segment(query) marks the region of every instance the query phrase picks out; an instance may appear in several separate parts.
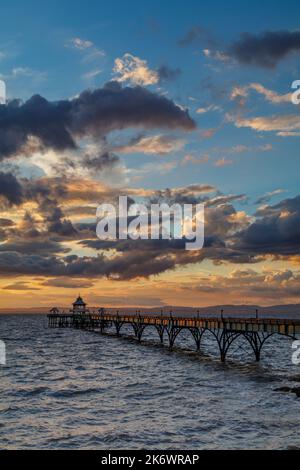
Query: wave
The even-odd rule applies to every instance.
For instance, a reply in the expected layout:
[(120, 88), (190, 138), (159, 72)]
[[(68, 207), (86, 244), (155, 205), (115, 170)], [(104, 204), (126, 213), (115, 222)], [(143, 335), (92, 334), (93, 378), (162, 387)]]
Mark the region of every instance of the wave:
[(101, 392), (102, 388), (98, 388), (94, 387), (96, 388), (90, 388), (78, 390), (67, 389), (56, 391), (50, 393), (51, 396), (57, 398), (66, 398), (76, 396), (84, 395), (88, 395)]

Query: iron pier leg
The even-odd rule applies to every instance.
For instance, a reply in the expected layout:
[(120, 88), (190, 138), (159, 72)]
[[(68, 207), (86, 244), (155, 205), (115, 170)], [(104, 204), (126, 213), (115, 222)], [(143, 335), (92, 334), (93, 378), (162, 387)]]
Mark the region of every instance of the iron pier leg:
[(201, 342), (202, 336), (204, 332), (205, 331), (201, 328), (200, 328), (194, 327), (196, 328), (191, 328), (190, 330), (192, 334), (196, 344), (196, 348), (197, 352), (200, 352)]
[(116, 332), (117, 336), (120, 336), (120, 331), (123, 324), (122, 322), (118, 321), (114, 321), (115, 329), (116, 327)]
[(160, 340), (161, 344), (163, 344), (164, 340), (164, 331), (165, 329), (163, 325), (156, 325), (156, 329), (158, 333)]
[(233, 332), (229, 330), (224, 329), (220, 331), (222, 332), (217, 334), (216, 338), (217, 337), (220, 353), (221, 362), (225, 364), (226, 360), (227, 353), (231, 345), (236, 338), (240, 336), (240, 333)]
[(268, 338), (269, 338), (275, 333), (259, 332), (247, 332), (243, 334), (250, 344), (255, 355), (256, 361), (259, 362), (261, 358), (261, 352), (264, 345)]
[(178, 335), (181, 330), (181, 328), (180, 327), (176, 327), (171, 324), (172, 325), (168, 327), (167, 330), (169, 341), (169, 348), (172, 349), (174, 345), (176, 339)]
[(140, 323), (132, 323), (132, 324), (134, 331), (135, 335), (139, 342), (141, 342), (142, 337), (145, 327), (145, 325), (139, 322)]

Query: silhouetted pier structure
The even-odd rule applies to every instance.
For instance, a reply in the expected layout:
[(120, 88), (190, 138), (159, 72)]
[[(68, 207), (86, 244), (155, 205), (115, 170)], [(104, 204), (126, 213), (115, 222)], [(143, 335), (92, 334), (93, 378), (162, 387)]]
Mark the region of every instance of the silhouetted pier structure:
[(96, 314), (85, 310), (78, 313), (74, 307), (72, 313), (64, 313), (53, 308), (48, 315), (49, 327), (54, 328), (77, 328), (104, 333), (110, 327), (114, 327), (117, 335), (120, 336), (123, 325), (130, 325), (137, 340), (141, 343), (143, 334), (146, 328), (154, 328), (157, 332), (161, 343), (164, 344), (164, 337), (167, 337), (169, 348), (173, 347), (176, 339), (182, 330), (188, 330), (194, 339), (197, 351), (200, 351), (201, 341), (204, 334), (209, 333), (215, 338), (219, 349), (221, 361), (225, 362), (229, 348), (237, 338), (244, 338), (251, 348), (255, 356), (256, 361), (260, 360), (263, 346), (270, 337), (276, 334), (295, 339), (300, 335), (300, 320), (258, 318), (257, 311), (255, 318), (225, 318), (222, 311), (220, 317), (185, 317), (169, 315), (170, 316), (151, 314), (118, 314), (106, 313), (104, 309), (100, 309)]

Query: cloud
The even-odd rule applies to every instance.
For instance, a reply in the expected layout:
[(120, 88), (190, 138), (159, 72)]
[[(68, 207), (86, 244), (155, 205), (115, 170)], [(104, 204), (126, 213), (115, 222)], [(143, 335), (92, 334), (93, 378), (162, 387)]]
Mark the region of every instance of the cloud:
[[(141, 188), (124, 188), (114, 189), (90, 180), (59, 178), (42, 178), (38, 180), (20, 179), (21, 193), (20, 204), (24, 203), (18, 212), (18, 217), (14, 224), (3, 222), (1, 229), (3, 233), (0, 248), (0, 273), (5, 276), (26, 275), (40, 275), (49, 278), (69, 278), (90, 280), (94, 278), (103, 277), (114, 279), (131, 279), (151, 276), (182, 266), (199, 263), (206, 259), (211, 260), (214, 264), (227, 263), (255, 263), (273, 257), (289, 257), (299, 255), (300, 197), (285, 200), (273, 206), (262, 206), (253, 217), (244, 212), (236, 210), (233, 205), (236, 202), (242, 203), (246, 201), (246, 194), (222, 194), (214, 187), (210, 185), (196, 184), (184, 187), (157, 190), (153, 189), (145, 190)], [(193, 204), (201, 202), (205, 204), (205, 247), (197, 252), (186, 252), (184, 240), (151, 240), (141, 241), (123, 240), (105, 242), (97, 239), (95, 232), (95, 206), (101, 202), (114, 202), (119, 194), (129, 194), (132, 200), (143, 198), (147, 204), (159, 202)], [(74, 223), (73, 217), (78, 211), (82, 202), (89, 212), (89, 220), (84, 223), (80, 220)], [(73, 219), (66, 218), (65, 213)]]
[(168, 161), (154, 162), (150, 162), (145, 164), (138, 168), (134, 169), (129, 169), (128, 172), (131, 176), (133, 180), (139, 180), (151, 174), (156, 174), (163, 175), (168, 173), (178, 166), (178, 162), (175, 160)]
[(298, 137), (300, 136), (300, 132), (286, 131), (281, 131), (277, 133), (278, 136), (283, 137)]
[(215, 60), (221, 62), (230, 62), (230, 56), (223, 52), (218, 50), (208, 49), (204, 49), (203, 52), (204, 56), (207, 58)]
[(0, 74), (0, 77), (8, 81), (18, 79), (23, 79), (28, 78), (32, 81), (39, 82), (47, 79), (47, 72), (38, 70), (31, 69), (30, 67), (16, 67), (11, 70), (11, 72), (5, 75)]
[(30, 286), (29, 284), (25, 282), (20, 281), (9, 285), (4, 286), (3, 288), (4, 290), (21, 291), (33, 291), (40, 290), (40, 288), (34, 286)]
[(14, 77), (23, 77), (25, 76), (30, 77), (34, 75), (35, 75), (35, 71), (27, 67), (15, 67), (17, 68), (13, 68), (11, 74)]
[(49, 257), (38, 255), (30, 255), (24, 254), (20, 252), (14, 252), (7, 251), (0, 253), (0, 274), (11, 274), (15, 275), (16, 273), (23, 274), (29, 274), (38, 275), (43, 274), (48, 276), (54, 269), (63, 266), (62, 262), (54, 257)]
[(18, 180), (13, 174), (9, 173), (0, 172), (0, 196), (4, 197), (7, 202), (11, 204), (20, 204), (23, 199), (23, 192), (22, 187)]
[[(204, 275), (197, 275), (187, 283), (182, 282), (183, 296), (185, 291), (195, 292), (199, 296), (211, 295), (213, 297), (208, 297), (209, 300), (219, 294), (219, 296), (230, 296), (230, 303), (241, 304), (241, 299), (247, 299), (264, 304), (274, 303), (274, 301), (283, 302), (298, 303), (298, 294), (300, 287), (300, 276), (298, 272), (293, 272), (287, 269), (277, 270), (263, 270), (262, 272), (251, 269), (234, 269), (226, 276), (218, 274)], [(245, 306), (238, 306), (239, 311), (244, 310)], [(249, 315), (249, 308), (246, 313)]]
[(293, 255), (298, 255), (300, 251), (300, 195), (294, 198), (284, 200), (273, 206), (268, 206), (259, 212), (260, 217), (245, 230), (236, 234), (234, 247), (254, 254)]
[(237, 144), (231, 147), (216, 147), (212, 149), (214, 153), (220, 154), (233, 155), (247, 153), (267, 152), (271, 151), (273, 148), (272, 144), (267, 143), (255, 146), (250, 146), (242, 144)]
[(11, 227), (15, 225), (14, 221), (10, 219), (2, 218), (0, 218), (0, 227), (6, 227), (4, 228), (9, 227)]
[(62, 278), (54, 278), (43, 282), (42, 285), (45, 286), (61, 288), (76, 289), (86, 289), (92, 287), (93, 287), (94, 283), (89, 280), (85, 279), (72, 279), (64, 277), (60, 277)]
[[(133, 127), (149, 129), (154, 128), (182, 129), (187, 131), (195, 129), (196, 125), (187, 112), (165, 97), (149, 91), (139, 86), (122, 88), (117, 82), (110, 82), (102, 88), (82, 92), (79, 96), (69, 100), (50, 102), (37, 94), (24, 103), (15, 100), (0, 108), (0, 159), (15, 155), (21, 152), (26, 153), (26, 147), (33, 141), (35, 146), (40, 146), (40, 150), (49, 149), (60, 151), (77, 148), (77, 142), (84, 137), (90, 137), (98, 140), (109, 132)], [(27, 152), (32, 153), (30, 147)]]
[(176, 79), (182, 72), (180, 68), (172, 68), (166, 65), (161, 65), (157, 70), (157, 72), (159, 79), (160, 82), (167, 81), (171, 81)]
[[(147, 259), (158, 261), (162, 256), (168, 267), (165, 269), (172, 269), (178, 266), (199, 263), (205, 259), (211, 259), (215, 263), (219, 263), (225, 260), (238, 263), (242, 262), (247, 263), (256, 261), (255, 256), (250, 255), (226, 246), (226, 241), (238, 230), (246, 229), (250, 222), (250, 218), (243, 212), (236, 212), (232, 205), (227, 202), (225, 197), (218, 202), (214, 201), (215, 206), (206, 205), (205, 222), (205, 245), (204, 249), (192, 254), (187, 252), (184, 248), (184, 239), (180, 240), (141, 240), (137, 241), (127, 240), (112, 241), (90, 240), (83, 240), (80, 244), (91, 249), (101, 250), (99, 251), (114, 249), (119, 254), (116, 259), (121, 259), (132, 251), (132, 256), (140, 254), (145, 263)], [(177, 192), (170, 191), (170, 194), (166, 191), (163, 196), (165, 201), (172, 203), (177, 202), (182, 203), (194, 203), (205, 200), (205, 194), (186, 193), (183, 189), (178, 188)], [(160, 270), (156, 273), (163, 272), (163, 265), (153, 263), (152, 268)], [(148, 271), (148, 267), (141, 262), (140, 269), (140, 274)], [(236, 197), (230, 196), (229, 200), (237, 200), (246, 196), (241, 195)], [(150, 201), (155, 202), (160, 200), (158, 196)], [(120, 275), (124, 276), (124, 272)], [(134, 259), (130, 257), (131, 261)]]
[(168, 136), (160, 135), (155, 135), (146, 137), (142, 136), (132, 139), (127, 145), (116, 147), (115, 150), (121, 153), (141, 153), (153, 155), (158, 154), (167, 154), (173, 152), (179, 151), (183, 148), (185, 144), (184, 140)]
[(293, 53), (300, 53), (300, 31), (291, 31), (284, 30), (280, 31), (267, 31), (259, 34), (243, 33), (238, 40), (234, 42), (228, 47), (228, 54), (242, 64), (258, 66), (268, 68), (275, 68), (280, 61)]
[[(218, 206), (234, 202), (235, 201), (244, 202), (242, 201), (247, 201), (247, 196), (244, 194), (241, 194), (237, 195), (218, 195), (215, 197), (208, 199), (205, 203), (207, 207)], [(244, 212), (240, 212), (238, 213), (234, 213), (230, 215), (231, 220), (232, 218), (237, 216), (245, 218), (246, 217)]]
[(96, 77), (102, 73), (102, 70), (100, 69), (94, 69), (96, 70), (92, 70), (88, 72), (83, 75), (83, 78), (88, 80), (92, 79)]
[(235, 121), (234, 117), (236, 127), (240, 128), (244, 127), (248, 127), (254, 130), (262, 132), (276, 132), (280, 135), (285, 136), (289, 133), (300, 129), (300, 115), (289, 115), (274, 115), (266, 117), (242, 118), (238, 117)]
[[(83, 53), (82, 62), (91, 62), (98, 59), (103, 57), (106, 55), (104, 50), (98, 48), (92, 41), (76, 37), (69, 40), (64, 46), (78, 51)], [(85, 75), (91, 75), (94, 72), (90, 72)], [(85, 78), (90, 78), (89, 76)]]
[(210, 105), (206, 107), (201, 107), (196, 110), (196, 113), (199, 114), (204, 114), (211, 111), (216, 111), (220, 110), (220, 107), (215, 105)]
[(218, 129), (219, 128), (211, 128), (209, 129), (205, 129), (201, 131), (200, 130), (200, 134), (201, 138), (206, 139), (212, 138), (216, 133)]
[(201, 164), (209, 162), (210, 156), (207, 154), (196, 156), (192, 154), (186, 154), (183, 159), (181, 163), (183, 165), (190, 164), (188, 163), (195, 164)]
[(265, 204), (269, 202), (273, 197), (281, 194), (287, 191), (283, 189), (278, 189), (270, 192), (268, 192), (256, 200), (255, 204)]
[(247, 98), (249, 95), (249, 91), (253, 90), (264, 97), (267, 101), (273, 104), (291, 103), (291, 98), (292, 94), (288, 93), (283, 95), (281, 95), (274, 91), (268, 89), (262, 85), (258, 83), (251, 83), (245, 86), (236, 86), (232, 89), (231, 96), (231, 100)]
[(150, 196), (152, 202), (158, 202), (161, 200), (170, 204), (177, 203), (192, 203), (203, 202), (203, 196), (216, 191), (216, 189), (214, 186), (206, 184), (194, 184), (183, 187), (163, 189), (154, 191)]
[(221, 158), (216, 161), (215, 161), (213, 165), (216, 167), (223, 167), (231, 165), (234, 163), (233, 160), (227, 159), (224, 157), (222, 158)]
[(99, 254), (94, 257), (79, 257), (75, 255), (66, 256), (63, 260), (53, 256), (47, 257), (36, 255), (28, 255), (15, 252), (8, 252), (0, 253), (0, 273), (6, 275), (14, 275), (17, 273), (27, 275), (63, 276), (64, 277), (69, 276), (91, 278), (104, 276), (114, 279), (132, 279), (140, 277), (145, 277), (172, 269), (178, 264), (186, 264), (193, 260), (191, 254), (183, 249), (184, 245), (182, 243), (182, 254), (176, 257), (171, 253), (163, 253), (161, 249), (154, 250), (137, 249), (128, 252), (124, 252), (120, 255), (109, 258)]
[(83, 62), (87, 62), (96, 61), (100, 58), (104, 57), (106, 54), (106, 52), (102, 49), (100, 49), (95, 47), (83, 58)]
[[(4, 254), (8, 252), (24, 254), (25, 255), (32, 255), (37, 254), (41, 256), (47, 257), (54, 254), (67, 253), (70, 251), (69, 248), (63, 247), (60, 243), (50, 239), (51, 234), (48, 234), (48, 240), (45, 234), (42, 236), (36, 235), (38, 236), (26, 239), (24, 233), (22, 238), (17, 234), (15, 238), (7, 241), (0, 245), (0, 253)], [(26, 234), (27, 237), (31, 235)]]
[(77, 37), (70, 39), (70, 40), (67, 44), (71, 47), (78, 50), (85, 50), (90, 48), (94, 45), (92, 41), (83, 39), (78, 37)]
[(159, 73), (156, 71), (149, 68), (146, 60), (143, 60), (138, 57), (132, 55), (132, 54), (127, 53), (121, 58), (116, 58), (114, 66), (113, 71), (115, 75), (114, 77), (116, 81), (123, 82), (129, 82), (135, 85), (139, 85), (144, 86), (157, 84), (160, 79)]
[(110, 152), (104, 152), (96, 156), (92, 156), (87, 154), (84, 157), (82, 161), (82, 165), (87, 168), (94, 170), (100, 171), (102, 170), (111, 169), (115, 166), (120, 162), (120, 160), (118, 156)]

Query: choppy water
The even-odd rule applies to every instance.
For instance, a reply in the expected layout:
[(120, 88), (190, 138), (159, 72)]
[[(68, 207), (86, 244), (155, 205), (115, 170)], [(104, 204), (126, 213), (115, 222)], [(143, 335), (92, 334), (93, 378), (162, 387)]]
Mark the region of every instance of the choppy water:
[[(7, 366), (0, 366), (0, 447), (7, 449), (17, 448), (28, 449), (32, 448), (133, 449), (227, 449), (250, 448), (283, 449), (300, 447), (300, 430), (299, 425), (300, 399), (293, 394), (283, 394), (273, 390), (279, 386), (294, 384), (289, 379), (300, 373), (300, 366), (291, 365), (291, 340), (275, 336), (265, 347), (261, 364), (254, 363), (248, 346), (243, 343), (233, 345), (232, 352), (234, 359), (223, 366), (216, 357), (200, 356), (186, 349), (194, 347), (193, 340), (186, 334), (179, 335), (176, 350), (172, 352), (158, 345), (156, 333), (146, 329), (145, 344), (139, 345), (133, 340), (74, 330), (48, 329), (45, 316), (0, 316), (0, 338), (7, 343)], [(208, 335), (203, 344), (205, 353), (217, 353), (217, 346)]]

